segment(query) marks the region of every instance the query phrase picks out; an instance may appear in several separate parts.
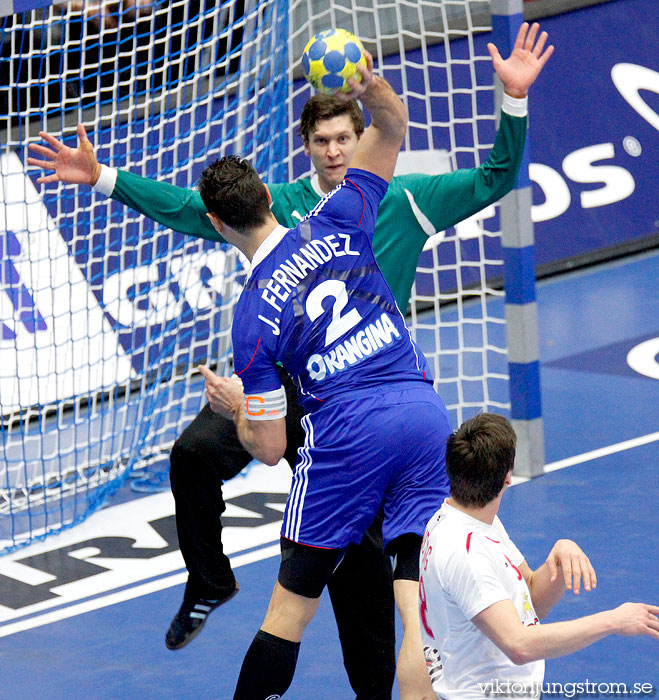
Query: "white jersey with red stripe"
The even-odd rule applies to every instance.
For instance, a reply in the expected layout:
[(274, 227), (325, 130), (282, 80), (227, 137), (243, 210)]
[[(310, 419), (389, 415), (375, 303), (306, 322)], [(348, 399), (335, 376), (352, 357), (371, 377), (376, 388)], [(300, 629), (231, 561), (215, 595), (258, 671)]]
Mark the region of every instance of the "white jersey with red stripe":
[(421, 556), (420, 609), (423, 645), (434, 691), (444, 700), (465, 699), (481, 700), (487, 696), (508, 697), (506, 689), (519, 691), (522, 686), (534, 692), (523, 697), (538, 697), (544, 676), (544, 660), (517, 666), (471, 621), (474, 617), (495, 603), (507, 599), (511, 600), (522, 623), (528, 626), (538, 624), (529, 589), (519, 567), (525, 559), (510, 538), (498, 517), (489, 526), (445, 502), (428, 523), (424, 537)]

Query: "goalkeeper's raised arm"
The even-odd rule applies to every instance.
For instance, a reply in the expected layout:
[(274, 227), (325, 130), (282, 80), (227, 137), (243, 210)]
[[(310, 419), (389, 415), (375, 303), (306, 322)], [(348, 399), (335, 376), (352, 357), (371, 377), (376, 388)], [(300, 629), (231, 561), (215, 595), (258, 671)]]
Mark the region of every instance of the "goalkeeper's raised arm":
[(92, 186), (99, 192), (128, 206), (160, 224), (184, 234), (217, 242), (224, 242), (207, 219), (207, 210), (197, 191), (146, 178), (128, 171), (120, 171), (98, 163), (84, 125), (79, 123), (77, 129), (79, 144), (77, 148), (69, 147), (47, 132), (40, 132), (40, 136), (50, 147), (34, 143), (29, 144), (30, 151), (39, 155), (27, 159), (28, 164), (53, 172), (38, 178), (37, 182), (43, 184), (59, 182)]
[(524, 22), (520, 27), (511, 55), (505, 61), (501, 56), (496, 46), (489, 42), (487, 46), (493, 62), (493, 67), (503, 85), (505, 93), (514, 98), (523, 98), (527, 96), (530, 86), (534, 83), (540, 72), (553, 53), (554, 49), (553, 45), (544, 48), (548, 37), (547, 32), (543, 31), (538, 36), (539, 24), (535, 23), (529, 27), (529, 23)]
[(31, 157), (27, 159), (28, 164), (48, 170), (54, 170), (52, 174), (42, 176), (37, 179), (37, 183), (46, 184), (60, 181), (72, 184), (84, 184), (92, 186), (96, 184), (101, 172), (101, 166), (97, 160), (83, 124), (78, 124), (77, 129), (79, 144), (77, 148), (68, 147), (52, 135), (43, 131), (39, 133), (40, 137), (49, 144), (50, 148), (37, 144), (30, 144), (29, 149), (38, 154), (40, 158)]

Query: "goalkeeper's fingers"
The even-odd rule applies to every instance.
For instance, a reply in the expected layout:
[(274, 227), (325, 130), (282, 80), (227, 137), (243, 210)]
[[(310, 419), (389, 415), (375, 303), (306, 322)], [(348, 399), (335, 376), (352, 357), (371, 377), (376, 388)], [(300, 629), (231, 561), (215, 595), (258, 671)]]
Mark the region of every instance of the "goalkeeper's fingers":
[(39, 136), (45, 141), (57, 152), (61, 151), (65, 147), (64, 144), (55, 137), (45, 131), (40, 131)]
[(491, 43), (487, 43), (487, 48), (493, 61), (493, 65), (496, 67), (497, 64), (502, 61), (502, 58), (499, 51), (495, 44)]
[(37, 183), (42, 184), (47, 184), (52, 182), (56, 182), (60, 181), (59, 177), (56, 173), (46, 176), (42, 176), (37, 179)]
[[(31, 156), (27, 158), (28, 165), (42, 168), (45, 170), (55, 170), (55, 159), (58, 153), (38, 144), (31, 143), (28, 146), (29, 151), (38, 154), (48, 160), (44, 160)], [(56, 172), (49, 175), (43, 175), (37, 178), (37, 183), (42, 184), (59, 181), (59, 177)], [(44, 131), (41, 136), (45, 135)]]
[(54, 170), (54, 159), (56, 154), (48, 149), (37, 144), (29, 144), (28, 148), (30, 152), (37, 153), (48, 160), (43, 160), (30, 155), (26, 160), (29, 165), (42, 168), (46, 170)]
[(77, 127), (77, 131), (79, 142), (79, 146), (82, 150), (89, 151), (93, 152), (93, 146), (90, 141), (87, 134), (86, 129), (83, 123), (78, 123)]
[(99, 178), (101, 171), (101, 167), (96, 158), (94, 151), (94, 147), (88, 137), (84, 124), (80, 123), (77, 126), (77, 131), (79, 142), (79, 149), (88, 156), (90, 171), (90, 185), (95, 185)]

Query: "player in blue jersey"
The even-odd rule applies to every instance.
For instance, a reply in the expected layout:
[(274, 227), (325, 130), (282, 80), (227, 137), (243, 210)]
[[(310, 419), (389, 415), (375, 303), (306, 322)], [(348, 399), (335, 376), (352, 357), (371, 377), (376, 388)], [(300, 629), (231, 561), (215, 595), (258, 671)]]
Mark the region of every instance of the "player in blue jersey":
[[(541, 58), (533, 40), (524, 42), (528, 25), (522, 25), (516, 48), (516, 68), (498, 58), (493, 64), (506, 89), (497, 140), (486, 162), (478, 168), (431, 177), (417, 174), (395, 177), (381, 205), (373, 242), (376, 258), (402, 309), (406, 308), (417, 258), (430, 231), (443, 230), (500, 197), (513, 186), (523, 147), (526, 124), (525, 96), (552, 48)], [(222, 481), (231, 478), (252, 459), (237, 439), (232, 414), (215, 414), (213, 374), (206, 387), (210, 402), (176, 442), (171, 457), (171, 481), (176, 504), (179, 543), (190, 574), (180, 609), (172, 621), (166, 638), (169, 649), (181, 649), (202, 630), (207, 614), (237, 593), (237, 584), (221, 543)], [(390, 698), (394, 675), (393, 592), (390, 561), (381, 553), (381, 528), (376, 521), (360, 544), (350, 548), (328, 585), (350, 682), (359, 700)], [(323, 95), (310, 99), (303, 111), (299, 130), (318, 175), (291, 183), (271, 185), (275, 217), (290, 227), (296, 225), (344, 176), (364, 128), (362, 113), (354, 102), (337, 109), (336, 98)], [(199, 193), (142, 178), (131, 172), (114, 171), (113, 186), (99, 190), (178, 231), (218, 241)], [(85, 135), (78, 150), (68, 148), (49, 136), (54, 152), (32, 145), (39, 154), (52, 160), (56, 174), (40, 179), (93, 184), (100, 170), (111, 170), (97, 164)], [(288, 397), (286, 461), (294, 465), (298, 445), (303, 445), (302, 414), (289, 376), (283, 378)], [(33, 164), (49, 167), (48, 161), (28, 160)], [(399, 664), (398, 683), (404, 685)], [(242, 391), (236, 398), (242, 407)], [(536, 37), (533, 28), (527, 38)]]
[[(243, 382), (244, 403), (232, 413), (241, 442), (254, 457), (270, 465), (278, 462), (286, 449), (286, 401), (277, 366), (280, 362), (297, 385), (304, 411), (305, 446), (300, 449), (282, 528), (282, 558), (278, 578), (265, 619), (244, 660), (234, 698), (240, 700), (282, 696), (292, 681), (302, 634), (317, 608), (321, 592), (349, 543), (358, 542), (382, 506), (384, 513), (383, 535), (387, 551), (395, 556), (394, 589), (405, 630), (398, 671), (405, 677), (417, 672), (418, 685), (409, 691), (401, 685), (401, 699), (432, 697), (421, 649), (417, 604), (419, 551), (425, 524), (449, 491), (444, 467), (445, 443), (451, 431), (445, 407), (435, 391), (427, 364), (411, 339), (392, 294), (375, 262), (371, 242), (378, 206), (387, 189), (406, 128), (406, 110), (387, 82), (366, 72), (362, 84), (352, 86), (371, 114), (372, 122), (360, 140), (345, 182), (324, 198), (294, 230), (279, 225), (270, 210), (269, 193), (247, 161), (228, 156), (205, 169), (198, 188), (217, 232), (251, 260), (251, 271), (234, 314), (233, 339), (235, 372)], [(236, 383), (227, 378), (218, 387), (226, 386), (226, 409), (233, 410)]]

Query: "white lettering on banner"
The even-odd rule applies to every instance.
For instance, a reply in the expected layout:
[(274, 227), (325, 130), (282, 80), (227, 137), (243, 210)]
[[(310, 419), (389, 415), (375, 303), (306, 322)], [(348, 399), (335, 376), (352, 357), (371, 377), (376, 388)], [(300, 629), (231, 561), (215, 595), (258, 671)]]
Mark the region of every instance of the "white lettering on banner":
[(627, 63), (621, 63), (613, 66), (611, 70), (611, 79), (622, 96), (634, 110), (659, 132), (659, 116), (645, 101), (639, 94), (639, 90), (647, 90), (659, 95), (659, 72), (643, 66)]
[(605, 187), (594, 190), (582, 192), (580, 196), (583, 209), (602, 206), (616, 202), (626, 198), (635, 191), (635, 182), (631, 174), (624, 168), (613, 165), (605, 165), (593, 166), (594, 162), (613, 158), (615, 154), (613, 143), (602, 143), (576, 150), (564, 158), (562, 166), (565, 173), (570, 179), (576, 182), (589, 184), (603, 182)]
[(130, 361), (119, 344), (118, 339), (56, 226), (16, 153), (10, 152), (0, 156), (0, 202), (4, 215), (0, 220), (0, 239), (11, 234), (21, 251), (10, 255), (8, 261), (31, 299), (33, 313), (44, 321), (32, 331), (21, 321), (22, 313), (31, 309), (15, 308), (15, 284), (0, 276), (0, 321), (16, 336), (3, 339), (0, 333), (0, 392), (2, 413), (9, 412), (37, 404), (47, 404), (63, 398), (91, 393), (113, 386), (130, 378), (132, 371)]
[[(581, 148), (567, 155), (563, 161), (563, 169), (566, 176), (576, 182), (588, 184), (603, 182), (605, 187), (580, 193), (580, 199), (583, 209), (608, 205), (629, 197), (635, 190), (634, 178), (625, 168), (615, 165), (592, 165), (596, 161), (613, 158), (615, 154), (614, 143), (604, 143)], [(659, 115), (640, 95), (641, 89), (659, 94), (659, 72), (643, 66), (629, 63), (618, 63), (611, 68), (611, 78), (614, 85), (629, 105), (654, 128), (659, 130)], [(529, 176), (543, 191), (546, 202), (532, 207), (532, 221), (537, 222), (556, 218), (566, 211), (570, 204), (570, 194), (567, 185), (560, 174), (548, 166), (539, 164), (529, 164)], [(639, 156), (642, 150), (638, 147), (631, 155)]]
[[(621, 166), (608, 164), (593, 165), (597, 161), (615, 158), (614, 143), (604, 143), (585, 147), (574, 151), (565, 157), (562, 164), (565, 175), (572, 181), (585, 184), (604, 183), (604, 187), (580, 193), (580, 202), (584, 209), (608, 205), (629, 197), (635, 190), (635, 182), (631, 173)], [(531, 218), (534, 223), (550, 220), (561, 216), (570, 206), (572, 199), (569, 187), (562, 175), (550, 166), (539, 163), (529, 163), (529, 178), (539, 186), (544, 196), (544, 202), (531, 206)], [(482, 221), (493, 216), (495, 212), (494, 207), (490, 206), (456, 225), (456, 235), (461, 240), (481, 237), (483, 230)], [(429, 250), (440, 244), (445, 238), (445, 232), (441, 231), (429, 237), (424, 246), (424, 250)]]
[[(631, 174), (624, 167), (613, 165), (592, 165), (595, 161), (615, 158), (615, 151), (613, 143), (603, 143), (578, 149), (565, 157), (562, 166), (567, 177), (576, 182), (588, 184), (597, 183), (604, 183), (604, 187), (580, 193), (580, 200), (583, 208), (590, 208), (608, 205), (628, 197), (635, 191), (635, 182)], [(562, 176), (549, 166), (538, 164), (529, 164), (529, 177), (541, 187), (546, 200), (541, 204), (531, 206), (531, 217), (533, 222), (544, 221), (558, 217), (567, 210), (571, 202), (570, 192)]]
[(544, 193), (545, 201), (541, 204), (531, 206), (531, 217), (533, 222), (539, 222), (549, 220), (557, 217), (564, 213), (569, 208), (571, 201), (571, 196), (569, 188), (560, 174), (549, 166), (532, 162), (529, 166), (529, 178), (538, 184)]
[(656, 360), (659, 355), (659, 337), (649, 339), (632, 348), (627, 355), (626, 359), (629, 366), (636, 372), (645, 376), (659, 380), (659, 362)]
[[(183, 298), (177, 298), (173, 293), (170, 286), (171, 280), (160, 281), (159, 262), (154, 262), (147, 265), (129, 268), (110, 274), (105, 281), (103, 288), (103, 301), (105, 309), (120, 325), (128, 328), (165, 323), (180, 316), (183, 309)], [(134, 293), (135, 302), (132, 302), (129, 295), (132, 290), (139, 290), (141, 285), (147, 285), (148, 290), (145, 294)]]
[[(218, 249), (213, 249), (174, 258), (170, 261), (169, 265), (172, 277), (176, 280), (186, 302), (193, 309), (204, 309), (213, 307), (218, 303), (209, 292), (214, 292), (222, 299), (226, 299), (228, 295), (237, 296), (240, 292), (240, 286), (234, 283), (230, 283), (227, 278), (226, 269), (227, 264), (233, 264), (233, 261), (228, 260), (225, 251)], [(207, 269), (210, 274), (208, 279), (202, 281), (202, 272)], [(232, 285), (229, 289), (227, 285)]]
[[(178, 576), (184, 566), (178, 547), (172, 494), (168, 492), (148, 496), (99, 510), (83, 523), (57, 536), (0, 557), (0, 638), (23, 630), (82, 613), (91, 600), (94, 608), (117, 602), (116, 596), (126, 592), (129, 598), (143, 594), (145, 582), (163, 581), (164, 586), (182, 583)], [(227, 508), (223, 516), (223, 546), (234, 567), (239, 565), (245, 551), (255, 555), (251, 561), (277, 555), (282, 516), (291, 484), (291, 470), (283, 459), (276, 467), (254, 466), (244, 477), (227, 482), (222, 489)]]
[[(279, 265), (266, 284), (261, 294), (262, 298), (277, 312), (281, 313), (283, 304), (288, 298), (292, 290), (313, 271), (333, 257), (358, 256), (360, 252), (350, 249), (351, 240), (349, 235), (340, 233), (327, 235), (321, 239), (312, 240), (290, 256)], [(279, 329), (280, 317), (273, 320), (259, 314), (258, 319), (270, 326), (274, 336), (279, 335)]]
[[(103, 299), (105, 310), (115, 321), (125, 327), (165, 323), (180, 318), (185, 301), (193, 310), (217, 309), (218, 297), (223, 300), (238, 297), (242, 287), (227, 274), (226, 266), (232, 263), (224, 251), (217, 249), (198, 252), (173, 258), (167, 262), (164, 277), (160, 268), (164, 261), (155, 261), (145, 265), (131, 267), (111, 273), (104, 284)], [(203, 279), (204, 270), (209, 274), (208, 279)], [(176, 293), (172, 286), (175, 282), (178, 288)]]
[(323, 355), (317, 353), (310, 356), (307, 362), (307, 370), (311, 378), (316, 381), (322, 381), (328, 375), (332, 375), (338, 371), (343, 371), (348, 366), (352, 366), (391, 343), (394, 337), (400, 338), (401, 334), (387, 314), (383, 313), (377, 321), (368, 325), (327, 353)]

